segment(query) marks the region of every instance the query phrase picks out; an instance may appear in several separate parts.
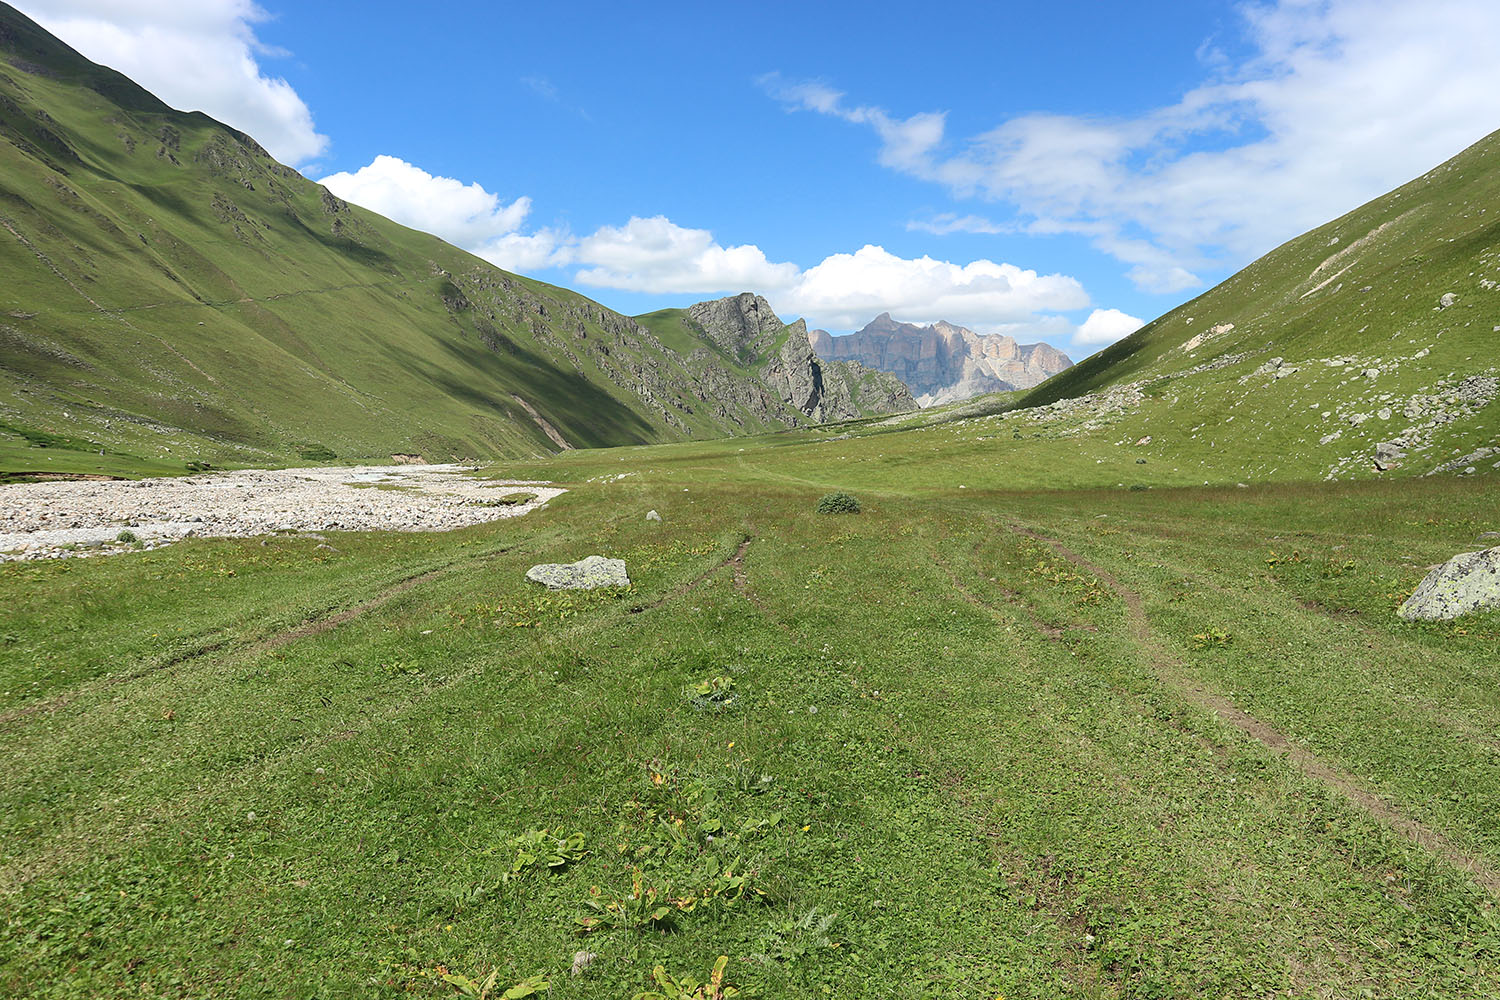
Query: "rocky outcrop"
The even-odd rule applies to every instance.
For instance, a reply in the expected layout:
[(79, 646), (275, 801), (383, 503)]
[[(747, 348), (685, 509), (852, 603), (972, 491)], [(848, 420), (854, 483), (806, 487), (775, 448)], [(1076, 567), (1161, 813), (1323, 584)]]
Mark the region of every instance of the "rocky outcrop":
[(750, 363), (766, 353), (778, 333), (785, 326), (764, 298), (748, 291), (734, 296), (698, 303), (688, 308), (688, 318), (705, 332), (712, 341), (744, 363)]
[(818, 356), (834, 361), (847, 360), (894, 375), (909, 387), (920, 405), (929, 406), (964, 399), (982, 393), (1031, 388), (1072, 365), (1069, 357), (1045, 343), (1022, 345), (1006, 335), (985, 335), (942, 321), (926, 326), (897, 322), (886, 312), (853, 335), (834, 337), (821, 330), (811, 331), (811, 343)]
[(630, 585), (624, 560), (592, 555), (572, 564), (542, 564), (531, 567), (525, 576), (528, 580), (542, 584), (549, 589), (595, 589), (605, 587), (626, 587)]
[(1458, 554), (1432, 571), (1397, 611), (1403, 620), (1449, 620), (1463, 615), (1500, 607), (1500, 546), (1482, 551)]
[[(813, 423), (824, 423), (883, 413), (903, 412), (917, 407), (916, 401), (901, 380), (856, 363), (825, 362), (815, 353), (804, 319), (785, 325), (764, 298), (748, 292), (727, 298), (698, 303), (687, 310), (687, 317), (714, 344), (738, 364), (754, 371), (769, 392), (780, 404)], [(715, 372), (728, 382), (728, 375), (720, 369)]]

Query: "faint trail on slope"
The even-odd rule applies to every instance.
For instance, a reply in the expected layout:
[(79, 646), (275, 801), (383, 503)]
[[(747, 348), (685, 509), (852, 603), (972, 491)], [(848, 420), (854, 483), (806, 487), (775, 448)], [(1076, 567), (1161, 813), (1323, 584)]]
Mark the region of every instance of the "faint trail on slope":
[(1500, 875), (1482, 859), (1458, 847), (1440, 833), (1407, 816), (1363, 786), (1355, 776), (1327, 762), (1289, 740), (1283, 733), (1240, 709), (1234, 702), (1184, 673), (1180, 664), (1151, 633), (1142, 596), (1122, 584), (1117, 578), (1060, 543), (1011, 520), (1008, 524), (1011, 531), (1047, 546), (1059, 556), (1092, 575), (1116, 593), (1124, 601), (1131, 636), (1148, 656), (1159, 680), (1186, 701), (1214, 715), (1289, 759), (1303, 774), (1329, 786), (1423, 848), (1467, 872), (1496, 898), (1500, 898)]
[[(9, 725), (36, 714), (56, 712), (94, 690), (126, 683), (227, 650), (230, 655), (248, 657), (279, 648), (299, 639), (312, 637), (328, 632), (381, 607), (396, 597), (424, 583), (447, 574), (461, 566), (463, 562), (453, 562), (440, 567), (404, 578), (386, 587), (367, 600), (340, 610), (315, 612), (297, 626), (256, 639), (243, 646), (232, 648), (233, 639), (222, 635), (194, 648), (177, 653), (161, 661), (121, 674), (110, 674), (84, 682), (76, 687), (0, 714), (0, 726)], [(479, 558), (485, 559), (501, 554), (495, 551)]]
[(629, 614), (637, 614), (653, 610), (694, 590), (726, 565), (734, 567), (734, 578), (736, 589), (759, 607), (761, 603), (749, 594), (742, 583), (744, 558), (754, 536), (745, 536), (734, 553), (666, 594), (649, 603), (634, 606), (629, 609)]
[(730, 561), (734, 585), (737, 591), (762, 612), (768, 612), (766, 605), (749, 587), (748, 575), (745, 566), (745, 560), (752, 538), (746, 538)]
[(217, 385), (221, 384), (160, 336), (140, 329), (129, 322), (119, 311), (105, 307), (90, 296), (57, 267), (50, 257), (22, 234), (8, 218), (0, 217), (0, 225), (12, 234), (14, 238), (37, 257), (51, 272), (100, 313), (111, 317), (132, 331), (155, 340), (171, 353), (208, 381)]

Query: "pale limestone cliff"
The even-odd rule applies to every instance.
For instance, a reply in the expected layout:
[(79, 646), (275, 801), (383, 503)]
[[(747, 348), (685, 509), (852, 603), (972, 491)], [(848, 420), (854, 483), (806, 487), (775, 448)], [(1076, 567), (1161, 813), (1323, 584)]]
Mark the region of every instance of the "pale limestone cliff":
[(809, 334), (812, 347), (821, 359), (854, 361), (895, 376), (908, 386), (920, 405), (929, 406), (959, 400), (984, 393), (1030, 388), (1072, 365), (1067, 355), (1044, 343), (1022, 345), (1006, 335), (985, 335), (942, 321), (926, 326), (897, 322), (886, 312), (853, 335), (834, 337), (819, 329)]

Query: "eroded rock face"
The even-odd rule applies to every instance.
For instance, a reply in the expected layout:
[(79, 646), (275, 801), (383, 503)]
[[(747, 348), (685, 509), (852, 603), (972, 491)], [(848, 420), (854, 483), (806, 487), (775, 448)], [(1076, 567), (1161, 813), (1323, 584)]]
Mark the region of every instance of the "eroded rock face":
[(1046, 344), (1020, 345), (1010, 336), (981, 334), (943, 321), (927, 326), (896, 322), (887, 312), (853, 335), (834, 337), (821, 330), (811, 332), (813, 349), (824, 359), (857, 361), (868, 367), (893, 374), (907, 385), (923, 407), (950, 402), (989, 392), (1030, 388), (1072, 365), (1068, 356)]
[(800, 319), (789, 325), (782, 322), (764, 298), (747, 292), (727, 298), (698, 303), (687, 310), (689, 319), (701, 327), (713, 342), (743, 364), (754, 368), (770, 394), (814, 423), (830, 422), (881, 413), (901, 412), (916, 408), (916, 401), (905, 385), (889, 374), (845, 362), (826, 362), (815, 353), (804, 321)]
[(593, 589), (605, 587), (624, 587), (630, 585), (624, 560), (592, 555), (572, 564), (542, 564), (531, 567), (526, 574), (528, 580), (542, 584), (551, 590), (566, 589)]
[(1486, 550), (1459, 554), (1430, 573), (1398, 610), (1398, 616), (1405, 620), (1448, 620), (1467, 614), (1500, 607), (1500, 546)]

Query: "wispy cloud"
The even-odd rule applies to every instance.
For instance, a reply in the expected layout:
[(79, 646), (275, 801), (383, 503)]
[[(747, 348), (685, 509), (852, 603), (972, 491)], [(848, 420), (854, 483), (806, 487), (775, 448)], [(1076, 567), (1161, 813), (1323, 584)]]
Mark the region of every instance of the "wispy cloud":
[[(1500, 7), (1491, 0), (1431, 0), (1420, 5), (1373, 0), (1281, 0), (1240, 9), (1251, 55), (1234, 63), (1216, 43), (1199, 50), (1208, 78), (1171, 104), (1132, 118), (1098, 118), (1042, 113), (1015, 116), (978, 135), (955, 140), (946, 135), (944, 112), (931, 110), (904, 117), (876, 106), (857, 104), (826, 83), (762, 77), (760, 86), (790, 110), (822, 114), (872, 129), (879, 141), (878, 163), (941, 185), (957, 199), (975, 198), (1011, 206), (1028, 231), (1081, 234), (1128, 266), (1127, 275), (1144, 290), (1172, 293), (1201, 283), (1196, 272), (1241, 265), (1285, 240), (1407, 180), (1481, 137), (1496, 125), (1493, 96), (1500, 91), (1500, 66), (1492, 43), (1500, 34)], [(942, 230), (945, 218), (939, 216), (928, 231)]]
[(518, 79), (521, 85), (543, 100), (571, 112), (588, 121), (593, 120), (584, 108), (570, 104), (564, 97), (557, 85), (546, 76), (528, 75)]
[(1023, 231), (1023, 227), (1013, 223), (1000, 223), (987, 218), (971, 214), (960, 216), (955, 213), (941, 213), (929, 219), (909, 220), (906, 227), (908, 231), (922, 231), (937, 235), (947, 235), (960, 232), (991, 235), (1010, 234)]
[(545, 77), (537, 76), (525, 76), (520, 79), (521, 84), (543, 99), (553, 102), (558, 102), (560, 98), (559, 92), (555, 84)]

